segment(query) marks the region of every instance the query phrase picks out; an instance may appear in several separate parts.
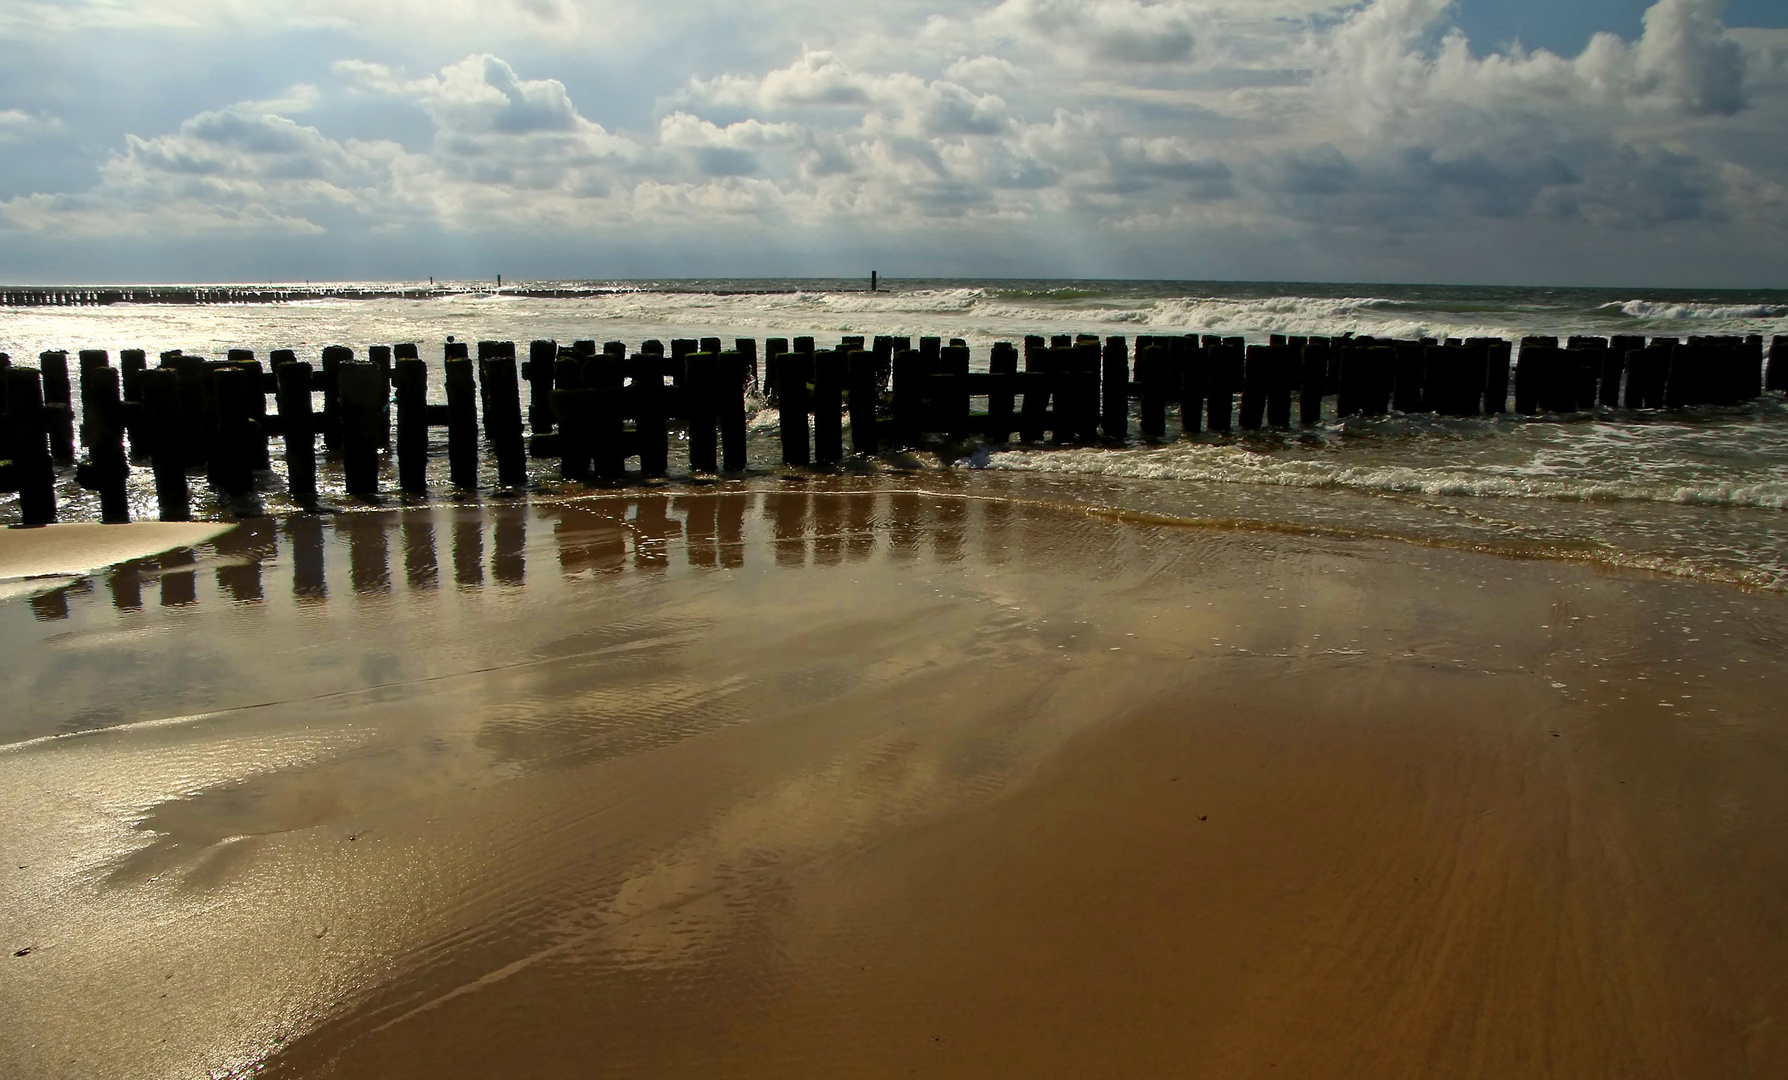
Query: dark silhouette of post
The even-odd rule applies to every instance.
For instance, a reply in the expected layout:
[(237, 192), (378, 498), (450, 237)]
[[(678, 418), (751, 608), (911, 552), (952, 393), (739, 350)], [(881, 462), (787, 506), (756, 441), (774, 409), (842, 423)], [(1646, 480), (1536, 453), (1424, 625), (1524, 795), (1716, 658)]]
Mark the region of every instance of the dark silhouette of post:
[(717, 396), (719, 389), (720, 358), (718, 352), (704, 351), (687, 354), (684, 361), (683, 393), (689, 463), (693, 473), (717, 473), (719, 469), (717, 434), (718, 420)]
[(848, 353), (846, 361), (848, 385), (848, 408), (852, 453), (873, 456), (879, 452), (879, 445), (876, 415), (879, 393), (877, 382), (877, 361), (874, 353), (860, 349)]
[[(747, 467), (747, 421), (745, 407), (745, 387), (755, 368), (755, 352), (748, 355), (743, 350), (722, 353), (718, 360), (718, 384), (714, 402), (719, 415), (722, 447), (722, 467), (726, 473), (742, 473)], [(755, 350), (755, 342), (739, 338), (741, 344), (750, 343)]]
[(307, 509), (317, 504), (315, 433), (315, 422), (312, 410), (312, 367), (307, 361), (276, 364), (277, 400), (286, 464), (289, 495), (294, 502)]
[(449, 454), (450, 480), (457, 488), (474, 489), (478, 488), (479, 456), (477, 421), (477, 389), (473, 363), (468, 354), (468, 346), (463, 342), (446, 343), (444, 364), (449, 416)]
[(404, 492), (418, 495), (427, 491), (428, 426), (427, 419), (427, 365), (421, 358), (407, 356), (395, 359), (393, 370), (396, 406), (396, 452), (398, 457), (399, 487)]
[(13, 467), (13, 481), (19, 493), (20, 519), (24, 525), (50, 524), (56, 520), (55, 474), (45, 422), (45, 408), (42, 395), (41, 372), (28, 369), (10, 368), (5, 371), (7, 386), (5, 419), (10, 438), (9, 454)]
[(180, 374), (170, 366), (141, 371), (137, 383), (142, 397), (142, 412), (139, 424), (144, 447), (151, 459), (158, 504), (158, 518), (162, 521), (190, 521), (190, 494), (186, 472), (186, 458), (181, 429), (182, 420)]
[(378, 496), (379, 448), (388, 429), (384, 414), (384, 374), (375, 363), (357, 361), (340, 364), (337, 371), (345, 491), (353, 498), (374, 499)]

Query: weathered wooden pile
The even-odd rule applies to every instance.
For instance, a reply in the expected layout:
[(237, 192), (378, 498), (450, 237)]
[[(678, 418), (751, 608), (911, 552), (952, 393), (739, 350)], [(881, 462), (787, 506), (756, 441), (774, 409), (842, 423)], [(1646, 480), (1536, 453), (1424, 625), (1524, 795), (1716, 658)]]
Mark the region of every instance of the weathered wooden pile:
[[(624, 343), (533, 341), (523, 363), (511, 341), (447, 342), (442, 363), (446, 404), (429, 403), (431, 370), (414, 344), (372, 345), (361, 360), (345, 345), (323, 348), (318, 366), (276, 349), (265, 366), (248, 350), (231, 350), (222, 361), (167, 351), (151, 369), (143, 350), (124, 350), (115, 369), (104, 350), (78, 352), (80, 462), (67, 352), (42, 352), (38, 369), (15, 367), (0, 353), (0, 490), (17, 491), (24, 524), (56, 520), (56, 463), (73, 464), (76, 482), (99, 493), (103, 521), (129, 521), (126, 481), (132, 461), (149, 464), (163, 521), (190, 516), (190, 477), (199, 474), (226, 498), (249, 496), (273, 465), (271, 439), (281, 439), (289, 496), (301, 506), (317, 506), (317, 447), (339, 459), (344, 488), (352, 498), (377, 498), (384, 455), (394, 451), (401, 492), (427, 492), (431, 428), (446, 427), (449, 483), (465, 490), (481, 485), (481, 453), (489, 449), (499, 488), (529, 483), (528, 458), (557, 458), (563, 480), (608, 483), (667, 475), (673, 431), (683, 433), (691, 473), (739, 473), (746, 468), (746, 393), (760, 377), (757, 340), (707, 338), (649, 342), (631, 354)], [(1499, 339), (1426, 341), (1274, 336), (1263, 346), (1215, 336), (1144, 336), (1099, 338), (1083, 335), (994, 343), (984, 372), (973, 370), (963, 340), (846, 337), (833, 349), (819, 349), (812, 337), (766, 340), (761, 389), (779, 409), (782, 461), (791, 466), (839, 465), (848, 455), (919, 446), (932, 436), (991, 442), (1118, 443), (1131, 438), (1132, 412), (1144, 440), (1164, 440), (1171, 408), (1183, 433), (1292, 427), (1331, 419), (1413, 412), (1472, 417), (1508, 411), (1529, 415), (1570, 414), (1594, 407), (1644, 409), (1736, 404), (1788, 386), (1788, 335), (1773, 339), (1766, 366), (1762, 338), (1525, 338), (1518, 351)]]

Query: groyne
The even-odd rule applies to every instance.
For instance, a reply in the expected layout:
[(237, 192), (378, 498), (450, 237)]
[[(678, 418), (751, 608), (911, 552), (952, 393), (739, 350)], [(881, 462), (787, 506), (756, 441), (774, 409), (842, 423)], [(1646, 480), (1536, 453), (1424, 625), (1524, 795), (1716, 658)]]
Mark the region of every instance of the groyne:
[[(530, 484), (529, 460), (556, 461), (559, 480), (613, 486), (665, 477), (676, 441), (695, 476), (744, 472), (749, 393), (778, 408), (781, 460), (789, 468), (837, 468), (853, 457), (973, 440), (985, 445), (1118, 445), (1214, 432), (1286, 430), (1363, 417), (1421, 413), (1461, 417), (1505, 414), (1562, 419), (1602, 410), (1662, 410), (1737, 405), (1788, 388), (1788, 336), (1762, 337), (1599, 337), (1425, 340), (1280, 336), (1252, 346), (1233, 336), (1061, 336), (994, 343), (981, 368), (962, 339), (847, 336), (823, 349), (814, 338), (682, 339), (641, 343), (533, 340), (522, 353), (512, 341), (447, 342), (438, 364), (426, 361), (415, 343), (325, 347), (313, 363), (284, 348), (262, 359), (242, 348), (215, 359), (165, 351), (151, 368), (145, 350), (78, 351), (74, 371), (80, 390), (78, 424), (68, 351), (44, 351), (33, 369), (0, 354), (0, 489), (18, 493), (22, 524), (56, 521), (58, 467), (98, 495), (103, 521), (128, 521), (126, 483), (133, 468), (152, 471), (159, 519), (189, 520), (194, 479), (233, 499), (280, 482), (299, 506), (316, 508), (318, 453), (338, 460), (350, 499), (428, 492), (432, 429), (445, 428), (450, 485), (475, 490), (485, 480), (480, 461), (494, 459), (496, 487), (521, 490)], [(430, 403), (430, 381), (442, 378), (446, 403)], [(385, 479), (388, 458), (395, 458), (395, 493)]]

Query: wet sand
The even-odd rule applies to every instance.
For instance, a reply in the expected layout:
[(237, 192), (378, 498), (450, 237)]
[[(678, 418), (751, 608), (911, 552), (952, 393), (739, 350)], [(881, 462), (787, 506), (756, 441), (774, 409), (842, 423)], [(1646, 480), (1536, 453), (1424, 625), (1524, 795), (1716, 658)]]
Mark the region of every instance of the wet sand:
[(1724, 588), (1428, 547), (1140, 524), (1029, 502), (894, 490), (828, 492), (793, 486), (254, 523), (197, 549), (139, 560), (51, 593), (0, 602), (0, 668), (10, 708), (0, 723), (6, 949), (0, 1074), (28, 1076), (544, 1076), (1771, 1076), (1788, 1069), (1788, 811), (1783, 600)]
[(128, 560), (148, 557), (176, 548), (205, 543), (232, 529), (228, 524), (208, 522), (136, 522), (120, 525), (77, 522), (44, 526), (0, 528), (0, 581), (19, 578), (79, 575)]

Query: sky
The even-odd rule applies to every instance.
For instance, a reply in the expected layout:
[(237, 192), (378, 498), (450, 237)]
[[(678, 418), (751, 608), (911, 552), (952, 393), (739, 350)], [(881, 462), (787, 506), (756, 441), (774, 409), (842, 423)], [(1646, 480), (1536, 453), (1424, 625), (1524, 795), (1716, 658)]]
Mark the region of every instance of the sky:
[(1788, 2), (1772, 0), (1050, 0), (702, 3), (659, 0), (0, 0), (0, 280), (17, 283), (733, 276), (976, 276), (1788, 288)]

